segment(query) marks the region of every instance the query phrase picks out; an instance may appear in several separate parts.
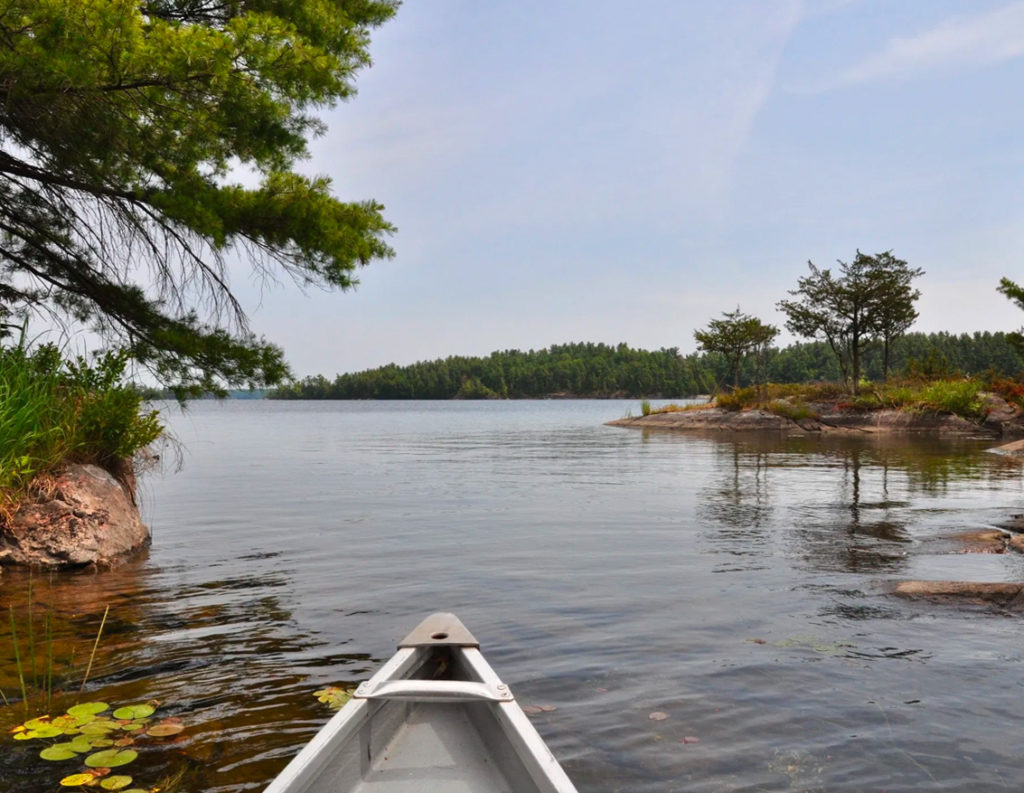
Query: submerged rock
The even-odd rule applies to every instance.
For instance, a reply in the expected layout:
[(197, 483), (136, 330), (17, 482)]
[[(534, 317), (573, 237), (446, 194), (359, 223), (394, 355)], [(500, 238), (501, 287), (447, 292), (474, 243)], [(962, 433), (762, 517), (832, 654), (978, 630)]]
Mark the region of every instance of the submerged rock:
[(24, 501), (6, 524), (0, 525), (0, 565), (15, 565), (56, 569), (81, 567), (90, 565), (109, 566), (150, 544), (150, 532), (142, 522), (132, 492), (107, 471), (95, 465), (73, 465), (56, 477), (46, 491), (33, 499)]
[(986, 603), (1017, 610), (1024, 610), (1024, 583), (1003, 583), (952, 581), (904, 581), (896, 586), (895, 593), (903, 597), (936, 599), (946, 601), (978, 603)]
[(993, 453), (1002, 454), (1011, 457), (1024, 457), (1024, 439), (1016, 440), (988, 450)]

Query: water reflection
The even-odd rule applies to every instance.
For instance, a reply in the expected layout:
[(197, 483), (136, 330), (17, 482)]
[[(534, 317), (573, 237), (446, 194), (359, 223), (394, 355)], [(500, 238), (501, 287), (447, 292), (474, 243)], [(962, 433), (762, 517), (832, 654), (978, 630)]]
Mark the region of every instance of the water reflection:
[(705, 538), (712, 552), (733, 558), (716, 566), (715, 572), (736, 572), (761, 568), (763, 557), (771, 553), (771, 534), (768, 529), (772, 521), (773, 507), (771, 502), (769, 474), (772, 455), (765, 449), (746, 449), (737, 444), (719, 444), (714, 448), (712, 463), (714, 474), (701, 489), (698, 498), (698, 513), (701, 523), (713, 528), (705, 532)]
[[(974, 441), (937, 441), (912, 437), (812, 438), (784, 437), (772, 432), (738, 438), (720, 435), (703, 436), (702, 441), (713, 441), (710, 470), (698, 498), (698, 514), (708, 546), (714, 553), (737, 557), (756, 557), (779, 551), (818, 572), (896, 575), (906, 571), (909, 550), (924, 522), (914, 499), (923, 493), (933, 496), (956, 496), (971, 483), (976, 487), (1001, 487), (1004, 480), (1020, 477), (1019, 465), (983, 454), (986, 443)], [(756, 569), (754, 561), (739, 562), (734, 559), (718, 568), (723, 571)], [(790, 528), (780, 538), (775, 527), (781, 524)]]
[(834, 487), (834, 495), (826, 497), (821, 492), (815, 493), (815, 501), (825, 507), (816, 513), (804, 509), (796, 516), (792, 538), (802, 559), (818, 571), (855, 573), (898, 572), (906, 563), (906, 550), (903, 546), (910, 542), (907, 526), (906, 501), (890, 499), (890, 455), (859, 447), (849, 447), (835, 451), (835, 464), (826, 482)]
[[(310, 694), (323, 682), (355, 682), (377, 663), (365, 653), (345, 653), (302, 630), (273, 591), (287, 585), (286, 577), (272, 571), (200, 582), (180, 587), (170, 601), (161, 590), (161, 573), (142, 562), (106, 572), (41, 576), (7, 571), (0, 588), (0, 603), (5, 611), (12, 607), (18, 619), (22, 670), (29, 670), (27, 618), (30, 592), (35, 624), (36, 664), (42, 677), (48, 650), (43, 625), (47, 613), (53, 626), (53, 655), (60, 680), (51, 712), (57, 713), (80, 699), (126, 704), (154, 699), (161, 701), (159, 715), (180, 717), (187, 728), (180, 738), (161, 749), (147, 748), (128, 770), (144, 786), (158, 785), (165, 778), (184, 774), (185, 790), (232, 791), (262, 787), (331, 714)], [(8, 746), (0, 756), (0, 777), (9, 789), (30, 793), (57, 790), (59, 778), (79, 770), (75, 760), (51, 764), (36, 758), (39, 746), (27, 741)], [(0, 686), (12, 703), (0, 710), (0, 727), (9, 728), (25, 719), (10, 630), (0, 641)], [(108, 605), (109, 613), (83, 695), (77, 694), (100, 621)], [(40, 715), (46, 702), (33, 702), (31, 715)]]

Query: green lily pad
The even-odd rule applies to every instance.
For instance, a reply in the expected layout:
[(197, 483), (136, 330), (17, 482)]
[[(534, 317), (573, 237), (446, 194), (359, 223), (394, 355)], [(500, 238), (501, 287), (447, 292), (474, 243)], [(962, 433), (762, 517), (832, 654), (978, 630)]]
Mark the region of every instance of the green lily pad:
[(89, 744), (90, 748), (101, 748), (113, 746), (116, 742), (116, 741), (110, 738), (101, 736), (89, 737)]
[(24, 731), (13, 734), (14, 740), (24, 741), (25, 740), (31, 740), (34, 736), (31, 731)]
[(107, 749), (88, 756), (84, 761), (86, 766), (94, 768), (102, 767), (111, 768), (123, 766), (131, 762), (136, 758), (138, 753), (134, 750), (128, 749)]
[(56, 750), (65, 750), (70, 751), (76, 754), (86, 753), (93, 748), (87, 744), (83, 745), (80, 743), (76, 744), (74, 741), (54, 744), (48, 748)]
[(120, 790), (126, 787), (132, 783), (132, 777), (125, 775), (115, 775), (107, 778), (100, 782), (100, 786), (107, 790)]
[(79, 735), (67, 744), (75, 751), (79, 753), (86, 753), (91, 751), (96, 745), (86, 736)]
[(71, 759), (76, 757), (78, 753), (69, 748), (69, 745), (65, 744), (63, 745), (60, 744), (48, 747), (40, 751), (39, 758), (50, 761), (61, 761)]
[(92, 774), (86, 773), (78, 773), (66, 777), (60, 780), (60, 785), (67, 787), (84, 786), (89, 784), (95, 780), (95, 778)]
[(52, 724), (49, 716), (40, 716), (26, 721), (22, 726), (27, 730), (32, 731), (48, 725)]
[(115, 721), (107, 719), (98, 719), (81, 727), (81, 733), (85, 735), (102, 735), (119, 729), (120, 725)]
[(146, 718), (155, 712), (155, 708), (151, 705), (147, 703), (133, 705), (122, 707), (115, 710), (113, 714), (114, 718), (131, 720), (142, 719)]
[(107, 703), (101, 702), (86, 702), (68, 708), (67, 713), (72, 716), (78, 718), (78, 717), (93, 716), (106, 710), (110, 707)]
[(35, 738), (52, 738), (64, 734), (64, 730), (60, 727), (52, 724), (46, 724), (30, 730), (30, 735)]

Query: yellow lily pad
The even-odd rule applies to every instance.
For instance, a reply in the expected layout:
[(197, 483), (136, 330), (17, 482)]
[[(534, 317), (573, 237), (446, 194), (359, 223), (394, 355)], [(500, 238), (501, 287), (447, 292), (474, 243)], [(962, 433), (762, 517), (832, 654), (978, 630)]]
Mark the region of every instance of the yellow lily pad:
[(78, 773), (76, 774), (70, 775), (60, 780), (60, 785), (67, 787), (83, 786), (89, 784), (94, 781), (95, 777), (91, 774), (87, 773)]

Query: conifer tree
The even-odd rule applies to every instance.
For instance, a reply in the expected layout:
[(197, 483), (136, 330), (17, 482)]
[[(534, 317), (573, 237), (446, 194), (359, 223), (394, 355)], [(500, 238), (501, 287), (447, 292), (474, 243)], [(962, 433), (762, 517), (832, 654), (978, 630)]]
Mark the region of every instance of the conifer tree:
[(182, 393), (233, 384), (274, 382), (287, 372), (280, 349), (251, 335), (226, 277), (226, 257), (243, 256), (266, 278), (283, 272), (305, 285), (344, 289), (354, 285), (356, 268), (392, 254), (384, 239), (392, 230), (376, 201), (344, 202), (331, 194), (329, 179), (297, 173), (295, 163), (307, 155), (307, 141), (324, 129), (314, 111), (354, 95), (354, 75), (369, 63), (369, 31), (393, 15), (398, 0), (5, 0), (0, 13), (0, 318), (9, 325), (16, 316), (37, 312), (89, 322)]

